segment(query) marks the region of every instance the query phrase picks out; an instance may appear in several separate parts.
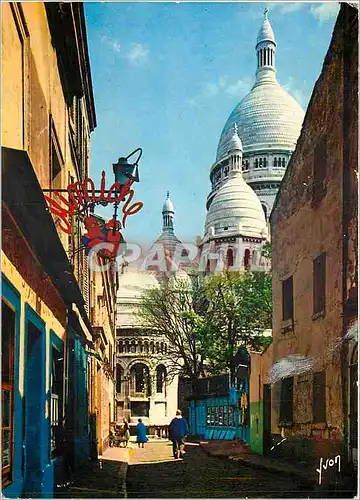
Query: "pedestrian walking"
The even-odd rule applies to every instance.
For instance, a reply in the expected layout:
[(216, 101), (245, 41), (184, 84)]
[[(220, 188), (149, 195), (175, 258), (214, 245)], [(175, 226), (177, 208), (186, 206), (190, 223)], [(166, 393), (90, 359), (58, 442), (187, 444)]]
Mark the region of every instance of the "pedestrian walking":
[(128, 421), (125, 419), (123, 419), (123, 434), (125, 446), (126, 448), (130, 439), (130, 427)]
[(142, 421), (141, 417), (139, 420), (138, 418), (138, 423), (136, 427), (137, 441), (139, 449), (141, 444), (142, 449), (143, 447), (144, 449), (144, 445), (148, 440), (146, 433), (146, 427)]
[(182, 416), (181, 410), (177, 410), (175, 418), (174, 417), (169, 426), (169, 437), (173, 444), (173, 454), (175, 459), (183, 458), (182, 457), (185, 452), (184, 450), (185, 444), (185, 438), (188, 433), (188, 425), (186, 421)]

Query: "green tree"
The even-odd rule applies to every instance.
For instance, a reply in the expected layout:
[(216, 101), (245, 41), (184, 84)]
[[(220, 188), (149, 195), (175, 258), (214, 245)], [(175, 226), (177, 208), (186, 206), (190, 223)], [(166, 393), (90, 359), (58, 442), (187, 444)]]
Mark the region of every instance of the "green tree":
[(269, 338), (264, 338), (263, 331), (272, 327), (272, 301), (271, 274), (264, 272), (253, 272), (247, 271), (243, 273), (227, 273), (217, 276), (209, 277), (205, 285), (205, 293), (208, 304), (208, 309), (204, 319), (205, 323), (202, 332), (205, 336), (202, 342), (206, 347), (206, 356), (208, 367), (212, 372), (217, 373), (225, 370), (229, 370), (233, 379), (235, 368), (233, 358), (240, 347), (250, 347), (261, 350), (269, 344)]

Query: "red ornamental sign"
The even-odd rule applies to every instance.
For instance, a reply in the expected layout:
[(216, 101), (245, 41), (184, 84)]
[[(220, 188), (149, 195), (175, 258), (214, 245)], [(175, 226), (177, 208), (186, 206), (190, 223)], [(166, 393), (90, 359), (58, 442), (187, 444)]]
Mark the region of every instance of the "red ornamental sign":
[(95, 186), (92, 178), (87, 178), (82, 182), (75, 182), (67, 187), (68, 199), (59, 191), (54, 190), (55, 199), (49, 196), (45, 195), (50, 211), (60, 221), (59, 226), (61, 230), (67, 234), (71, 234), (72, 218), (73, 214), (84, 214), (86, 217), (89, 206), (100, 204), (104, 206), (108, 204), (113, 204), (118, 205), (123, 202), (122, 211), (123, 215), (121, 223), (123, 228), (125, 226), (127, 217), (135, 214), (143, 207), (143, 203), (139, 201), (132, 203), (134, 191), (131, 187), (134, 181), (130, 179), (123, 185), (116, 181), (112, 185), (109, 190), (105, 190), (106, 184), (105, 171), (102, 171), (100, 190), (95, 190)]

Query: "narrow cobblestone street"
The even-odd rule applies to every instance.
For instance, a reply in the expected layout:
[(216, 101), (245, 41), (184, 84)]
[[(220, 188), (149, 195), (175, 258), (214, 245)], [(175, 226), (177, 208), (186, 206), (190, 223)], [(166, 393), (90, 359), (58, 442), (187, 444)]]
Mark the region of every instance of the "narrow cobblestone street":
[(188, 444), (186, 448), (186, 454), (183, 460), (172, 460), (171, 442), (160, 442), (158, 443), (149, 443), (145, 449), (134, 449), (130, 451), (130, 465), (127, 478), (127, 494), (129, 498), (281, 498), (310, 497), (315, 495), (310, 491), (306, 491), (306, 486), (300, 483), (300, 481), (284, 475), (255, 469), (236, 462), (208, 456), (197, 444)]

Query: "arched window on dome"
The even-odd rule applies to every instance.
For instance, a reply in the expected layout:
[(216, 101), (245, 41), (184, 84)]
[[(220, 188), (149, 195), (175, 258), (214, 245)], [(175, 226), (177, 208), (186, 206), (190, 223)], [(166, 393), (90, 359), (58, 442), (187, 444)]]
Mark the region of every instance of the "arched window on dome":
[(255, 162), (255, 168), (258, 168), (258, 160), (256, 157)]
[(263, 165), (265, 169), (267, 166), (267, 158), (264, 158), (263, 161)]
[(282, 161), (282, 166), (284, 169), (286, 164), (285, 163), (285, 158), (283, 158)]
[(273, 166), (276, 167), (277, 167), (277, 158), (275, 157), (273, 161)]
[(244, 268), (248, 270), (250, 267), (250, 250), (248, 249), (246, 249), (244, 255)]
[(234, 263), (234, 255), (232, 247), (227, 250), (226, 260), (227, 268), (233, 267)]

